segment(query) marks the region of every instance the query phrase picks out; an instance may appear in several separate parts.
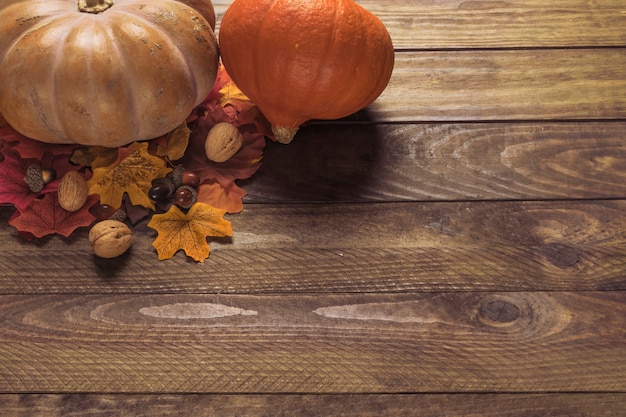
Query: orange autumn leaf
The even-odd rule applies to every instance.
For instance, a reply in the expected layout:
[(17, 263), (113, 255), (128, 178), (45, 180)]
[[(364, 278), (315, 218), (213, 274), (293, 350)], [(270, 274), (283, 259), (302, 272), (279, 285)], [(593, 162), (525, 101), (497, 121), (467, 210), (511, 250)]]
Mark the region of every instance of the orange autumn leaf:
[(184, 155), (189, 142), (191, 131), (186, 123), (184, 122), (165, 136), (165, 143), (163, 144), (157, 142), (157, 146), (156, 155), (159, 156), (164, 157), (171, 161), (175, 161), (181, 159)]
[(154, 179), (165, 177), (171, 170), (161, 158), (149, 154), (147, 142), (135, 142), (124, 148), (119, 148), (118, 157), (114, 163), (108, 166), (94, 168), (92, 177), (88, 182), (90, 194), (99, 194), (101, 203), (117, 208), (121, 207), (124, 195), (127, 194), (132, 205), (155, 209), (154, 203), (147, 195)]
[(235, 84), (225, 70), (220, 72), (220, 76), (224, 78), (224, 84), (219, 90), (219, 97), (218, 104), (222, 106), (222, 107), (237, 100), (246, 102), (251, 101)]
[(246, 191), (236, 185), (234, 182), (227, 187), (223, 187), (218, 181), (205, 181), (198, 188), (198, 201), (226, 210), (226, 212), (232, 214), (241, 212), (244, 209), (242, 199), (246, 195)]
[(203, 203), (195, 203), (186, 214), (176, 206), (172, 206), (166, 213), (153, 215), (147, 226), (157, 231), (158, 235), (152, 244), (157, 251), (159, 260), (171, 259), (179, 250), (184, 250), (185, 254), (198, 262), (203, 262), (209, 255), (210, 249), (207, 238), (212, 237), (225, 237), (232, 236), (232, 227), (230, 222), (224, 219), (225, 211)]

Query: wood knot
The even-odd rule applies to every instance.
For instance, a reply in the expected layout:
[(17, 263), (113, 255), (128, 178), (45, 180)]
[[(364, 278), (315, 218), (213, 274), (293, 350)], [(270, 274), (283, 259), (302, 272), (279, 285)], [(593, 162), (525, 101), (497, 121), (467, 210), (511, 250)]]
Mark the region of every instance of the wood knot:
[(500, 299), (495, 300), (491, 300), (481, 305), (479, 309), (479, 315), (482, 321), (494, 325), (505, 325), (510, 324), (521, 318), (521, 309), (516, 305), (509, 301)]
[(543, 245), (539, 250), (539, 252), (547, 261), (560, 268), (568, 268), (574, 266), (580, 262), (581, 255), (581, 251), (577, 248), (562, 244), (556, 243)]

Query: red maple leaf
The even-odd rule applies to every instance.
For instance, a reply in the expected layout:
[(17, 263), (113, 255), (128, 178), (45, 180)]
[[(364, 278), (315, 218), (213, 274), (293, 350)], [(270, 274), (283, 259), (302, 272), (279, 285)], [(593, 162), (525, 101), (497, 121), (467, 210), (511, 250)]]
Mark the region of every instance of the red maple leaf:
[(25, 210), (17, 210), (9, 220), (8, 224), (13, 226), (27, 237), (30, 236), (38, 238), (53, 234), (58, 234), (67, 237), (77, 228), (89, 226), (96, 218), (90, 213), (89, 209), (98, 202), (98, 197), (94, 195), (90, 196), (83, 208), (75, 212), (69, 212), (61, 208), (58, 202), (57, 193), (46, 193), (40, 198), (35, 198)]
[(6, 151), (2, 150), (4, 159), (0, 164), (0, 204), (11, 204), (20, 210), (24, 210), (37, 195), (31, 191), (24, 178), (29, 163), (19, 158), (18, 154), (12, 150)]
[(0, 203), (5, 203), (12, 204), (19, 210), (23, 210), (36, 198), (38, 194), (32, 192), (24, 179), (28, 166), (32, 164), (36, 164), (43, 168), (52, 168), (56, 173), (57, 179), (45, 185), (39, 194), (44, 194), (57, 191), (60, 180), (68, 171), (77, 169), (78, 168), (70, 163), (67, 155), (54, 155), (48, 152), (44, 153), (41, 159), (21, 158), (14, 149), (2, 150), (4, 159), (0, 164)]
[(206, 124), (201, 124), (196, 127), (191, 136), (190, 141), (186, 155), (182, 160), (182, 164), (188, 170), (196, 172), (200, 177), (202, 182), (209, 180), (215, 180), (226, 188), (231, 186), (236, 179), (248, 179), (259, 169), (265, 143), (264, 135), (251, 129), (240, 128), (244, 141), (241, 149), (232, 157), (227, 161), (219, 163), (213, 162), (207, 159), (204, 147), (205, 140), (210, 128), (214, 125)]
[(12, 149), (16, 150), (22, 158), (27, 159), (32, 158), (38, 160), (43, 158), (44, 154), (49, 153), (53, 155), (70, 155), (77, 145), (57, 144), (44, 143), (27, 137), (21, 134), (9, 126), (4, 126), (0, 128), (0, 138), (6, 143), (10, 144)]
[(127, 195), (126, 195), (123, 201), (123, 208), (126, 213), (127, 217), (131, 224), (135, 225), (136, 224), (143, 219), (149, 216), (151, 212), (151, 210), (145, 207), (136, 205), (132, 205)]

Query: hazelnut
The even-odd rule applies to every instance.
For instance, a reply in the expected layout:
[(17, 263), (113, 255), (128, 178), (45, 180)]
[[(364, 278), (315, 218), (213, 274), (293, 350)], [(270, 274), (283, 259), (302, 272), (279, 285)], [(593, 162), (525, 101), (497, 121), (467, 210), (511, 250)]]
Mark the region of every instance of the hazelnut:
[(125, 223), (115, 220), (105, 220), (97, 223), (92, 227), (89, 233), (89, 241), (95, 255), (102, 258), (113, 258), (121, 255), (127, 251), (132, 244), (133, 239), (131, 229)]
[(211, 128), (207, 136), (205, 143), (205, 149), (207, 158), (212, 161), (217, 162), (223, 162), (231, 158), (243, 145), (243, 136), (237, 128), (228, 122), (220, 122)]
[(76, 211), (82, 208), (88, 199), (89, 191), (86, 179), (79, 173), (75, 171), (69, 171), (64, 175), (59, 184), (58, 191), (58, 201), (60, 206), (64, 209), (70, 212)]

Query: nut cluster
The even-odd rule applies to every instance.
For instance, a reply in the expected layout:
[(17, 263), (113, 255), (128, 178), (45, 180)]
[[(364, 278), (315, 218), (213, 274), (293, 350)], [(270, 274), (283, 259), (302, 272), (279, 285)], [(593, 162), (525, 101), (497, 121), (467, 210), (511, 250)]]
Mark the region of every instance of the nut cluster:
[(158, 204), (169, 203), (173, 203), (183, 209), (188, 209), (197, 201), (198, 197), (197, 189), (200, 184), (200, 179), (198, 175), (191, 171), (187, 171), (180, 167), (176, 167), (173, 171), (164, 178), (154, 180), (148, 194), (149, 198)]

